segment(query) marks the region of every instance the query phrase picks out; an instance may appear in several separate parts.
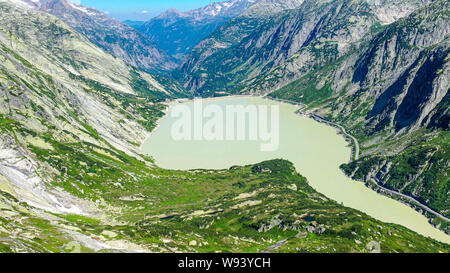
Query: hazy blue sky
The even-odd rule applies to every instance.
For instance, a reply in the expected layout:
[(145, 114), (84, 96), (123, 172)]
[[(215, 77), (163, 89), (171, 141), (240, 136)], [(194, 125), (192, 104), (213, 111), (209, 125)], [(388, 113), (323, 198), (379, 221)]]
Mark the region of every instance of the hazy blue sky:
[[(170, 8), (175, 8), (182, 11), (186, 11), (204, 6), (212, 2), (219, 2), (222, 0), (144, 0), (81, 0), (81, 4), (88, 7), (92, 7), (105, 12), (109, 12), (111, 16), (112, 16), (120, 20), (132, 19), (130, 20), (147, 20), (157, 15)], [(73, 0), (73, 2), (80, 2), (76, 0)]]

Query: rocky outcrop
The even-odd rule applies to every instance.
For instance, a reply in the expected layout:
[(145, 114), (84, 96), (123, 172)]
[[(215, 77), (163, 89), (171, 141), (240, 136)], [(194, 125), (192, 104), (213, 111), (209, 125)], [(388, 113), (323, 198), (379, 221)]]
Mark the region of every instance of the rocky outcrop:
[(2, 131), (2, 137), (0, 140), (0, 181), (3, 191), (7, 191), (10, 195), (15, 197), (20, 201), (25, 203), (32, 207), (44, 210), (45, 211), (55, 213), (64, 213), (86, 215), (92, 212), (92, 208), (88, 202), (74, 197), (60, 189), (49, 187), (46, 182), (39, 174), (39, 163), (35, 161), (27, 150), (15, 143), (14, 138)]

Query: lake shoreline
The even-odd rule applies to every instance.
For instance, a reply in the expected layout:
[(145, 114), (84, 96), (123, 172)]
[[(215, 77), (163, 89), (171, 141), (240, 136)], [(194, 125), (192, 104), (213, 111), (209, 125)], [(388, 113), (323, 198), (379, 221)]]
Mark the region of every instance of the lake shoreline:
[[(432, 223), (432, 217), (428, 217), (427, 213), (430, 213), (435, 216), (445, 221), (449, 222), (450, 219), (433, 210), (433, 209), (422, 203), (413, 197), (391, 190), (389, 190), (383, 187), (376, 182), (372, 181), (375, 186), (377, 190), (370, 187), (369, 184), (363, 181), (356, 180), (346, 175), (350, 179), (356, 182), (360, 182), (365, 184), (367, 188), (368, 188), (379, 194), (387, 197), (402, 203), (412, 208), (417, 211), (425, 217), (433, 227), (444, 232), (448, 235), (450, 234), (444, 230), (441, 230), (439, 227)], [(352, 157), (349, 162), (359, 159), (360, 152), (359, 143), (355, 136), (350, 135), (352, 134), (347, 133), (347, 129), (341, 125), (334, 122), (328, 120), (318, 115), (314, 114), (308, 114), (299, 109), (298, 113), (303, 116), (314, 119), (316, 121), (321, 123), (325, 123), (332, 127), (336, 128), (339, 134), (347, 140), (352, 147)], [(263, 97), (272, 100), (306, 107), (305, 104), (293, 101), (283, 99), (279, 99), (266, 96)], [(346, 139), (350, 138), (350, 140)]]
[[(351, 152), (349, 160), (351, 161), (355, 155), (355, 151), (360, 151), (355, 145), (358, 142), (352, 141), (352, 139), (343, 126), (337, 126), (328, 122), (322, 122), (310, 114), (309, 115), (301, 111), (301, 108), (292, 112), (296, 116), (301, 116), (313, 120), (318, 123), (324, 124), (328, 127), (335, 129), (336, 134), (342, 137), (348, 143), (348, 147), (351, 147)], [(271, 101), (274, 101), (301, 107), (304, 104), (273, 98), (266, 96), (244, 95), (234, 95), (232, 96), (225, 96), (209, 98), (198, 98), (206, 101), (204, 102), (217, 100), (237, 98), (256, 98), (267, 99)], [(141, 145), (141, 152), (145, 154), (143, 150), (143, 146), (157, 129), (159, 129), (161, 121), (165, 118), (168, 117), (167, 114), (170, 107), (176, 104), (192, 102), (196, 99), (177, 99), (164, 102), (168, 107), (166, 108), (165, 115), (158, 120), (156, 126)], [(415, 211), (427, 220), (429, 220), (424, 211), (417, 211), (415, 206), (407, 202), (403, 202), (381, 191), (377, 191), (365, 184), (363, 186), (372, 192), (380, 196), (383, 196), (389, 199), (407, 206)], [(440, 230), (429, 221), (428, 223), (433, 229)], [(350, 178), (353, 181), (359, 184), (364, 183)], [(344, 173), (339, 167), (339, 172), (348, 178)], [(155, 160), (156, 166), (160, 166), (155, 158), (150, 154)], [(363, 210), (350, 206), (360, 211), (367, 213)], [(334, 198), (327, 195), (327, 197), (335, 200)], [(392, 222), (380, 219), (385, 222)], [(224, 170), (220, 168), (216, 170)]]

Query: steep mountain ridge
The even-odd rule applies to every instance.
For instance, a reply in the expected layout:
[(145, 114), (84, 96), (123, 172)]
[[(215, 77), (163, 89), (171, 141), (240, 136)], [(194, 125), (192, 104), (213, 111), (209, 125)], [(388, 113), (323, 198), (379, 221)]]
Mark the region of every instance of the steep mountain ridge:
[(186, 12), (184, 14), (194, 17), (196, 20), (200, 20), (204, 19), (208, 17), (220, 17), (231, 18), (239, 15), (247, 9), (259, 1), (257, 0), (228, 0), (230, 1), (215, 2), (211, 3), (204, 7)]
[[(450, 85), (450, 66), (449, 62), (450, 46), (450, 5), (445, 1), (438, 1), (420, 10), (409, 17), (394, 24), (372, 40), (368, 51), (359, 58), (355, 66), (352, 81), (360, 86), (363, 92), (351, 94), (336, 101), (346, 107), (352, 100), (353, 108), (357, 107), (366, 114), (364, 118), (363, 129), (358, 126), (355, 115), (337, 109), (329, 114), (340, 117), (348, 126), (355, 128), (355, 132), (369, 137), (365, 144), (365, 156), (357, 164), (365, 167), (358, 172), (354, 163), (347, 171), (359, 179), (369, 181), (374, 177), (383, 185), (411, 196), (435, 209), (448, 217), (450, 210), (448, 170), (449, 159), (449, 124), (448, 101)], [(391, 145), (382, 145), (377, 148), (374, 144), (393, 140), (397, 141), (397, 146), (393, 151)], [(355, 101), (366, 101), (369, 97), (374, 100), (364, 107)]]
[(161, 73), (176, 67), (173, 59), (137, 30), (121, 22), (114, 19), (106, 14), (95, 9), (76, 4), (66, 0), (38, 0), (34, 1), (28, 0), (2, 0), (2, 2), (9, 2), (23, 7), (46, 12), (55, 16), (63, 20), (71, 27), (83, 35), (96, 45), (131, 65), (146, 71)]
[(242, 13), (243, 16), (250, 17), (268, 17), (276, 14), (283, 11), (288, 10), (299, 8), (305, 0), (259, 0), (252, 6)]
[[(421, 5), (430, 1), (404, 1), (402, 8), (390, 10), (386, 8), (392, 5), (392, 1), (382, 1), (382, 4), (370, 4), (365, 1), (328, 1), (309, 0), (295, 2), (301, 6), (297, 8), (279, 12), (275, 14), (257, 13), (250, 15), (243, 14), (224, 25), (206, 39), (199, 43), (182, 64), (176, 75), (188, 90), (195, 93), (210, 95), (216, 92), (234, 93), (249, 89), (248, 93), (262, 92), (267, 93), (276, 89), (314, 69), (318, 66), (323, 66), (341, 57), (349, 51), (357, 48), (359, 44), (381, 25), (392, 22), (393, 12), (398, 17), (405, 16)], [(280, 65), (283, 70), (273, 79), (265, 80), (260, 84), (254, 81), (262, 78), (260, 74), (269, 73)], [(214, 63), (226, 63), (226, 66), (214, 67)], [(272, 2), (266, 1), (267, 6)], [(283, 78), (280, 82), (276, 78)], [(253, 10), (254, 6), (247, 10)]]

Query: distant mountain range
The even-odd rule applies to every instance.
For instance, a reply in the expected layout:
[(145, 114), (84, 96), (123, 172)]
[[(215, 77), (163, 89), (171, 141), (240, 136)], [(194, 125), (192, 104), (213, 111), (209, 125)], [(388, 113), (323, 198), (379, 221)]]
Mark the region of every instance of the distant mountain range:
[(136, 29), (137, 29), (143, 25), (144, 23), (145, 25), (145, 21), (140, 21), (130, 20), (126, 20), (122, 22), (124, 23)]
[[(369, 5), (367, 1), (328, 1), (324, 0), (278, 1), (263, 0), (251, 7), (243, 14), (226, 23), (197, 45), (195, 49), (186, 57), (179, 69), (182, 75), (182, 80), (188, 90), (202, 94), (208, 92), (225, 91), (233, 89), (237, 92), (241, 90), (251, 88), (255, 81), (261, 74), (266, 73), (280, 65), (289, 64), (299, 58), (298, 64), (293, 64), (292, 71), (284, 71), (281, 76), (288, 76), (294, 73), (300, 75), (315, 69), (314, 62), (322, 65), (343, 55), (354, 48), (370, 36), (377, 26), (383, 26), (407, 15), (428, 1), (415, 0), (405, 1), (401, 7), (395, 7), (394, 1), (384, 1)], [(268, 81), (261, 88), (261, 92), (266, 93), (287, 84), (292, 79), (288, 79), (273, 87), (267, 85), (273, 81)], [(322, 55), (317, 58), (307, 49), (313, 46), (318, 47), (317, 53)], [(224, 63), (228, 65), (217, 66), (216, 63)], [(274, 13), (268, 13), (267, 10), (279, 11)]]
[(205, 38), (221, 25), (232, 18), (239, 15), (258, 0), (231, 0), (224, 2), (217, 2), (209, 4), (205, 7), (187, 12), (181, 12), (174, 9), (169, 10), (138, 27), (138, 29), (148, 37), (161, 48), (165, 50), (180, 63), (183, 60), (184, 56), (203, 39)]

